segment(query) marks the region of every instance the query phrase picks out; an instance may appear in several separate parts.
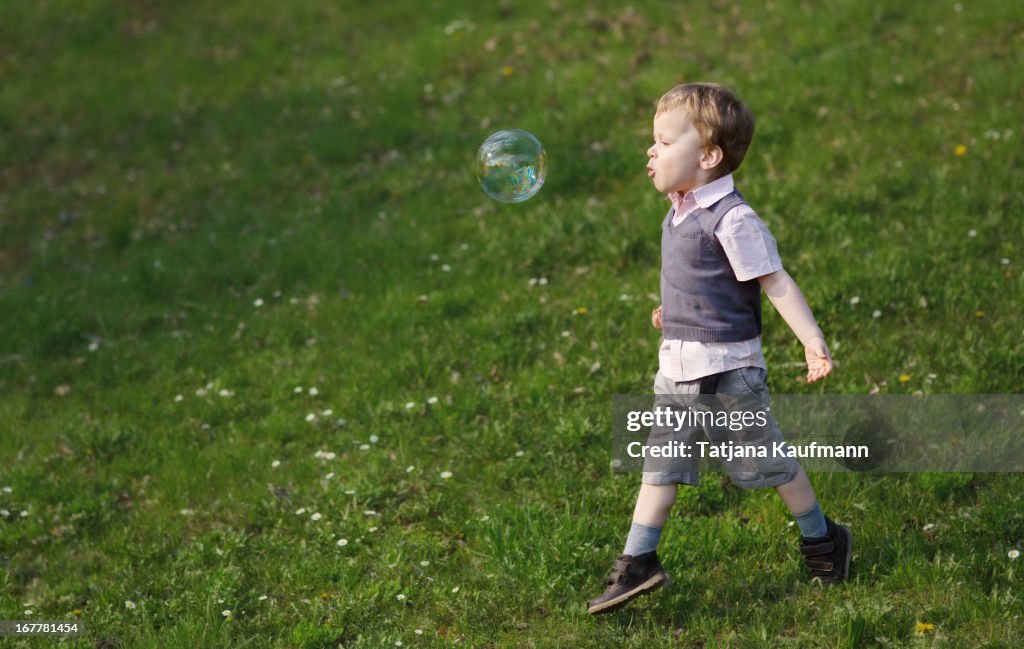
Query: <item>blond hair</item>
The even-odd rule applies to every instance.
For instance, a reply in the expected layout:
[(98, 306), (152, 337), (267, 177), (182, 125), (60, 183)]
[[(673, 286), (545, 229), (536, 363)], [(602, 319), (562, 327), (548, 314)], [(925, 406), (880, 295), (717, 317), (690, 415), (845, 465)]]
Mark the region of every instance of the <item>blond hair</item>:
[(662, 96), (658, 103), (656, 115), (674, 109), (683, 109), (701, 136), (703, 145), (707, 147), (718, 146), (723, 152), (723, 160), (718, 169), (720, 177), (737, 170), (742, 162), (752, 140), (755, 125), (753, 114), (727, 86), (711, 83), (689, 83), (677, 85)]

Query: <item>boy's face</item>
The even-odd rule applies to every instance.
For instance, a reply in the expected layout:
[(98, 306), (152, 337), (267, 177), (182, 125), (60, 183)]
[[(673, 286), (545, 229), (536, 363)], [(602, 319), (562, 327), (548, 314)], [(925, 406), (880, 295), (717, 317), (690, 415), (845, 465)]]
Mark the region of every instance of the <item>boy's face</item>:
[(705, 149), (700, 134), (694, 126), (686, 112), (681, 109), (673, 109), (657, 114), (654, 119), (654, 144), (646, 151), (649, 158), (647, 169), (656, 189), (662, 193), (680, 192), (684, 193), (713, 180), (713, 168), (720, 160), (720, 150), (716, 146), (710, 151)]

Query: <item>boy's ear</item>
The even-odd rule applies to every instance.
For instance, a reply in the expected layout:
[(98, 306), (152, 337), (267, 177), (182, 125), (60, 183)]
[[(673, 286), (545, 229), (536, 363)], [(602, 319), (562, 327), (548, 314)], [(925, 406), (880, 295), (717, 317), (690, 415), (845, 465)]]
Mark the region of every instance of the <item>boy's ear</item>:
[(702, 156), (700, 162), (701, 167), (706, 170), (710, 170), (716, 167), (724, 158), (724, 153), (720, 147), (716, 145), (705, 148)]

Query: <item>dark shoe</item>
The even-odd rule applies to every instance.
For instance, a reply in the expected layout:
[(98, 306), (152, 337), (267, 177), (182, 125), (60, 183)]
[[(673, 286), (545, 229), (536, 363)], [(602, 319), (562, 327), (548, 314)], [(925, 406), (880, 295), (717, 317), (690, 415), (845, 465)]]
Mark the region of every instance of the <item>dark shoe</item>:
[(638, 596), (654, 590), (665, 584), (672, 583), (658, 560), (656, 552), (652, 551), (638, 556), (624, 555), (617, 557), (614, 568), (607, 581), (607, 588), (604, 593), (588, 602), (588, 613), (597, 614), (609, 612), (624, 605), (631, 600)]
[(801, 537), (801, 551), (805, 558), (805, 562), (811, 573), (811, 579), (819, 578), (823, 585), (835, 585), (847, 579), (849, 571), (849, 565), (852, 554), (852, 535), (848, 528), (836, 523), (826, 516), (828, 533), (825, 537), (818, 539), (810, 539), (806, 537)]

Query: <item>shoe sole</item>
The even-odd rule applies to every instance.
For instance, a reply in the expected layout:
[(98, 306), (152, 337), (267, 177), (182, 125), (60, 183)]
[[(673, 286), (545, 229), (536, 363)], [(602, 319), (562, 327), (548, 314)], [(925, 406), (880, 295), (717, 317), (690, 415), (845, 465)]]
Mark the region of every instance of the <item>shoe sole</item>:
[(651, 592), (663, 586), (671, 584), (671, 580), (665, 572), (661, 571), (633, 589), (617, 597), (593, 606), (588, 607), (588, 613), (595, 615), (610, 612), (624, 605), (633, 599), (640, 596)]

